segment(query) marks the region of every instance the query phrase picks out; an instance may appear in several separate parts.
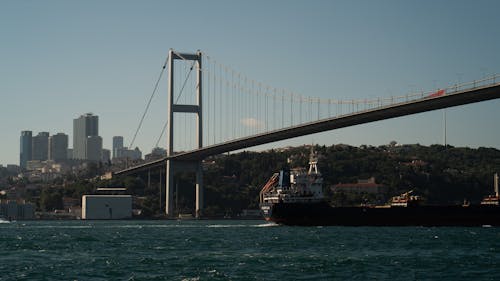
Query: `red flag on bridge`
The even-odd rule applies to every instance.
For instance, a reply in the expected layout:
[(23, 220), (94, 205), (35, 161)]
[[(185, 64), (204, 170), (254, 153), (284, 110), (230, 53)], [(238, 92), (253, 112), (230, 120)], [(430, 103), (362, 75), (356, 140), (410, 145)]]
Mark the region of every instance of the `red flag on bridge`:
[(430, 98), (442, 96), (445, 94), (445, 89), (440, 89), (442, 90), (439, 90), (429, 95), (428, 94), (428, 98)]

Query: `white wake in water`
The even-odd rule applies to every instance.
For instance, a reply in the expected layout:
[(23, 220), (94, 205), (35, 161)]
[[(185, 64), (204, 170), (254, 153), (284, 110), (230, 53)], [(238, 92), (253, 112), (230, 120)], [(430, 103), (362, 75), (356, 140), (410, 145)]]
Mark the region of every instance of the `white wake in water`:
[(279, 226), (279, 225), (275, 223), (265, 222), (266, 223), (258, 224), (215, 224), (207, 225), (207, 227), (212, 228), (240, 228), (240, 227), (244, 228), (263, 227), (270, 227)]

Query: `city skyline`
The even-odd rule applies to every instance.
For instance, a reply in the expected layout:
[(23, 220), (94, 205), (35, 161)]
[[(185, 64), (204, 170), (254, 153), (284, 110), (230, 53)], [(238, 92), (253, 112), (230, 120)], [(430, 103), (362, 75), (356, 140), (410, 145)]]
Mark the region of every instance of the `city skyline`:
[[(86, 124), (83, 121), (83, 126), (89, 128), (93, 135), (89, 136), (79, 136), (86, 141), (83, 150), (84, 159), (74, 155), (75, 148), (69, 146), (69, 136), (62, 131), (52, 135), (47, 131), (40, 132), (36, 135), (33, 135), (33, 131), (29, 130), (21, 131), (20, 137), (19, 156), (19, 163), (10, 163), (7, 165), (18, 165), (22, 168), (27, 168), (27, 162), (32, 160), (41, 161), (51, 160), (57, 163), (67, 160), (102, 161), (104, 162), (109, 160), (127, 157), (133, 159), (142, 159), (142, 153), (139, 147), (132, 149), (123, 146), (123, 136), (113, 136), (113, 149), (108, 149), (102, 146), (102, 138), (98, 136), (97, 123), (91, 124)], [(87, 113), (74, 120), (74, 124), (78, 130), (78, 119), (88, 117), (99, 117), (92, 114)], [(73, 141), (78, 143), (78, 137)], [(113, 150), (113, 156), (110, 155)], [(93, 147), (88, 148), (89, 145)]]
[[(130, 142), (169, 48), (185, 52), (200, 50), (257, 81), (312, 97), (343, 99), (356, 99), (398, 96), (421, 90), (427, 91), (481, 78), (489, 74), (500, 73), (499, 32), (496, 28), (500, 23), (495, 13), (500, 4), (493, 1), (443, 1), (418, 3), (407, 1), (386, 1), (379, 3), (364, 1), (322, 1), (307, 3), (299, 1), (275, 2), (178, 2), (166, 3), (158, 2), (138, 3), (123, 1), (72, 3), (47, 1), (43, 2), (6, 3), (0, 13), (0, 32), (4, 43), (0, 48), (1, 67), (0, 92), (3, 98), (0, 111), (4, 120), (0, 128), (4, 136), (0, 150), (0, 164), (19, 164), (20, 153), (19, 136), (22, 131), (45, 132), (70, 132), (73, 118), (80, 112), (94, 112), (101, 117), (100, 129), (104, 147), (112, 148), (112, 136), (122, 136)], [(273, 143), (265, 148), (308, 143), (326, 144), (343, 143), (353, 145), (382, 145), (394, 140), (400, 143), (443, 144), (443, 112), (436, 111)], [(477, 147), (482, 146), (499, 148), (500, 131), (496, 130), (500, 103), (495, 101), (447, 109), (447, 143), (451, 145)], [(166, 82), (162, 81), (157, 96), (134, 145), (147, 153), (154, 147), (166, 118)], [(166, 147), (165, 135), (160, 141), (160, 147)], [(165, 13), (171, 9), (178, 10), (175, 14)]]

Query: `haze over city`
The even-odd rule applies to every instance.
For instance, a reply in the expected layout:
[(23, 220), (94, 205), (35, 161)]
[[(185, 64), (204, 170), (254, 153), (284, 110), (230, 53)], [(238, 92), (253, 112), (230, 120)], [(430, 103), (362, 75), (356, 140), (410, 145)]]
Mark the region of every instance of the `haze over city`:
[[(129, 1), (94, 1), (76, 2), (54, 1), (3, 2), (0, 12), (0, 60), (1, 126), (3, 140), (0, 149), (0, 164), (19, 164), (19, 138), (22, 131), (65, 133), (72, 139), (74, 119), (90, 111), (99, 116), (99, 131), (105, 148), (111, 148), (112, 136), (125, 136), (125, 146), (129, 145), (170, 47), (185, 52), (200, 50), (257, 81), (312, 97), (339, 99), (357, 99), (398, 96), (413, 92), (428, 91), (500, 73), (500, 40), (498, 28), (500, 20), (496, 14), (500, 5), (494, 1), (428, 1), (424, 2), (396, 1), (307, 1), (242, 2), (224, 1), (206, 2), (198, 1), (180, 2), (149, 1), (144, 3)], [(336, 143), (378, 145), (391, 142), (431, 144), (443, 142), (443, 111), (435, 111), (274, 143), (265, 147), (275, 147), (308, 143), (331, 144)], [(478, 147), (482, 146), (499, 148), (498, 112), (499, 100), (447, 109), (447, 138), (450, 145)], [(135, 143), (144, 153), (149, 153), (154, 146), (166, 119), (166, 80), (162, 80), (159, 90)], [(165, 147), (165, 135), (160, 146)]]

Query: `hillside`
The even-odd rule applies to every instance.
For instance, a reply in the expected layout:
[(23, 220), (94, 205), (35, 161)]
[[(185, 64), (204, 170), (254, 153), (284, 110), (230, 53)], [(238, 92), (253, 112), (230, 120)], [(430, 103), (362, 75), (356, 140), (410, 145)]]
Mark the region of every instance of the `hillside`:
[[(337, 204), (358, 204), (364, 202), (381, 203), (372, 196), (365, 194), (356, 195), (342, 194), (343, 198), (331, 192), (331, 188), (334, 184), (355, 182), (359, 179), (375, 178), (376, 182), (387, 186), (387, 193), (382, 197), (386, 198), (411, 190), (425, 197), (429, 204), (461, 204), (465, 199), (473, 203), (478, 203), (484, 195), (493, 193), (493, 174), (500, 170), (500, 150), (489, 148), (457, 148), (449, 146), (433, 145), (428, 147), (416, 144), (399, 146), (393, 145), (375, 147), (371, 146), (352, 147), (347, 145), (317, 146), (313, 148), (321, 155), (319, 167), (324, 177), (324, 188), (331, 201)], [(206, 159), (204, 175), (205, 191), (205, 214), (238, 214), (243, 209), (258, 208), (258, 195), (261, 188), (271, 175), (289, 162), (290, 167), (307, 167), (310, 150), (310, 145), (262, 152), (243, 152)], [(177, 198), (179, 212), (191, 212), (194, 208), (194, 175), (180, 174), (178, 180), (179, 194)], [(159, 195), (154, 192), (148, 196), (157, 197), (151, 200), (156, 202)]]

